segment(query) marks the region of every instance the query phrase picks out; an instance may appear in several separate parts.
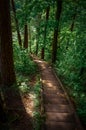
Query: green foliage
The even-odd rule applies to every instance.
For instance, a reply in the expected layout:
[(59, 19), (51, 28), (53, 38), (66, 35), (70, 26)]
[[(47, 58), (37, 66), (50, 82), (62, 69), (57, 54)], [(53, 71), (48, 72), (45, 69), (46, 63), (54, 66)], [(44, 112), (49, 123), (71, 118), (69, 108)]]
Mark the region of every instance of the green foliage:
[(41, 89), (40, 85), (41, 87), (40, 82), (38, 82), (34, 87), (33, 91), (34, 91), (36, 99), (35, 97), (34, 101), (35, 105), (35, 110), (33, 114), (33, 129), (36, 130), (40, 130), (42, 127), (43, 121), (44, 123), (44, 118), (41, 112), (40, 108), (42, 104), (41, 99)]
[[(86, 94), (85, 96), (86, 88), (86, 23), (85, 25), (86, 17), (86, 12), (85, 8), (86, 2), (85, 0), (76, 0), (78, 1), (70, 0), (63, 0), (62, 12), (59, 27), (58, 45), (57, 56), (57, 60), (55, 66), (57, 72), (63, 81), (69, 91), (71, 96), (76, 100), (77, 107), (77, 111), (80, 116), (82, 121), (86, 124)], [(41, 53), (41, 49), (44, 45), (44, 40), (46, 41), (45, 52), (45, 60), (49, 61), (50, 63), (52, 55), (52, 50), (53, 34), (54, 28), (56, 28), (58, 23), (55, 20), (56, 4), (56, 0), (37, 0), (26, 0), (26, 4), (24, 0), (15, 0), (16, 6), (17, 17), (19, 21), (19, 26), (23, 33), (23, 29), (25, 22), (25, 18), (31, 29), (31, 50), (34, 54), (36, 51), (36, 45), (38, 42), (38, 55), (39, 57)], [(29, 74), (27, 75), (36, 73), (36, 67), (29, 57), (28, 54), (27, 50), (21, 50), (18, 46), (14, 45), (14, 58), (16, 71), (20, 73)], [(45, 40), (44, 37), (44, 33), (46, 22), (46, 9), (49, 5), (50, 6), (50, 10), (49, 19), (47, 23), (46, 38)], [(38, 130), (40, 127), (40, 114), (39, 112), (35, 112), (34, 116), (37, 117), (36, 125), (36, 129)], [(39, 95), (40, 89), (39, 85), (37, 83), (35, 89), (34, 87), (34, 92), (38, 95)], [(22, 91), (28, 91), (26, 84), (27, 83), (23, 83), (23, 87), (20, 87)], [(71, 27), (74, 22), (74, 26), (71, 32)], [(36, 102), (39, 106), (39, 101), (38, 103), (36, 99)], [(15, 31), (14, 22), (13, 24), (14, 29)], [(74, 20), (74, 16), (75, 14), (75, 18)]]
[(27, 84), (26, 82), (21, 82), (20, 86), (19, 84), (19, 89), (22, 93), (26, 93), (29, 92), (30, 88)]
[(34, 112), (34, 120), (35, 118), (34, 123), (34, 128), (32, 129), (36, 130), (40, 130), (42, 126), (41, 126), (44, 121), (44, 120), (41, 115), (40, 112)]
[(32, 86), (29, 84), (30, 80), (32, 80), (31, 74), (29, 78), (28, 77), (27, 75), (23, 75), (23, 72), (22, 74), (18, 73), (17, 74), (17, 85), (15, 85), (13, 86), (14, 90), (18, 90), (20, 93), (24, 95), (24, 92), (26, 95), (26, 93), (31, 95), (32, 97), (33, 102), (34, 100), (34, 104), (33, 119), (33, 129), (36, 130), (40, 130), (43, 122), (44, 120), (44, 118), (42, 117), (40, 108), (41, 104), (41, 97), (40, 99), (41, 95), (41, 88), (40, 79), (40, 75), (37, 73), (35, 73), (35, 79), (36, 77), (34, 84)]
[[(86, 31), (86, 29), (85, 31), (86, 26), (84, 23), (85, 19), (85, 15), (84, 0), (82, 3), (81, 1), (77, 3), (78, 5), (77, 9), (76, 7), (76, 3), (71, 0), (71, 2), (70, 6), (66, 3), (67, 1), (64, 2), (64, 5), (60, 25), (59, 43), (59, 45), (57, 57), (57, 61), (55, 65), (56, 70), (60, 77), (63, 81), (68, 90), (69, 90), (70, 94), (74, 99), (77, 105), (77, 111), (83, 123), (86, 124), (86, 94), (85, 96), (86, 88), (86, 52), (85, 53), (86, 47), (86, 34), (85, 36)], [(72, 22), (74, 22), (74, 26), (72, 32), (70, 29)], [(76, 17), (74, 21), (72, 19), (75, 11), (76, 15)]]
[(36, 73), (36, 69), (37, 67), (35, 63), (31, 60), (28, 54), (28, 50), (20, 49), (15, 43), (14, 45), (14, 58), (15, 68), (17, 72), (25, 74), (31, 75), (35, 73)]
[(37, 97), (41, 96), (40, 95), (41, 87), (40, 89), (40, 85), (41, 84), (37, 83), (34, 88), (34, 91)]
[[(80, 94), (79, 96), (79, 100), (77, 99), (76, 98), (77, 103), (76, 104), (80, 107), (77, 107), (77, 111), (83, 124), (85, 124), (86, 126), (86, 96), (84, 94)], [(77, 102), (77, 100), (78, 100), (78, 101)]]

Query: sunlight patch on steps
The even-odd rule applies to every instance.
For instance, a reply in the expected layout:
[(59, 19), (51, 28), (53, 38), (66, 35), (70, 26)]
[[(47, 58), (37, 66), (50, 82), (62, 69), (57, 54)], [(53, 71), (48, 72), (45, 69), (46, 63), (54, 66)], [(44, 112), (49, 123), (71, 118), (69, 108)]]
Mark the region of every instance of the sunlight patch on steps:
[(42, 64), (39, 65), (43, 68), (41, 69), (45, 69), (46, 67), (45, 63), (44, 65), (43, 62), (44, 61), (38, 60), (34, 60), (35, 62), (40, 63)]
[(49, 80), (42, 80), (42, 83), (48, 87), (56, 89), (55, 88), (57, 87)]
[(44, 61), (38, 60), (37, 59), (33, 61), (36, 61), (34, 62), (42, 63)]

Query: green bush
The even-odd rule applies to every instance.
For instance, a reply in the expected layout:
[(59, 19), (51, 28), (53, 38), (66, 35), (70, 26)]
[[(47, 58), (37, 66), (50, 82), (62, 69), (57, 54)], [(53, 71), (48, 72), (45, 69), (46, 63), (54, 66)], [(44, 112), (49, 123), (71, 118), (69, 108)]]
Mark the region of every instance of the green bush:
[(77, 107), (77, 112), (80, 117), (80, 118), (83, 124), (84, 123), (86, 126), (86, 98), (84, 94), (81, 95), (81, 93), (77, 102), (79, 104), (76, 104), (80, 107)]
[(17, 72), (30, 75), (35, 73), (37, 69), (37, 67), (35, 63), (31, 60), (29, 54), (28, 55), (28, 50), (24, 49), (20, 49), (15, 43), (14, 45), (14, 61), (16, 72)]

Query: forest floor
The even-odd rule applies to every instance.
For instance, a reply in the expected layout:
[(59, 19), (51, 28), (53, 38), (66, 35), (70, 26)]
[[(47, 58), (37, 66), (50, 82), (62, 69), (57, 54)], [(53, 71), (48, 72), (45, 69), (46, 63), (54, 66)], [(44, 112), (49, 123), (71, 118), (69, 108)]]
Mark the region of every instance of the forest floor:
[[(19, 91), (13, 92), (11, 96), (10, 89), (8, 93), (9, 95), (7, 99), (8, 113), (10, 113), (9, 116), (9, 120), (7, 124), (2, 124), (2, 126), (0, 129), (1, 130), (41, 130), (79, 130), (83, 130), (81, 127), (80, 122), (77, 123), (76, 118), (76, 116), (74, 110), (71, 105), (65, 92), (55, 74), (51, 66), (46, 62), (37, 58), (38, 57), (32, 56), (33, 60), (38, 64), (40, 73), (41, 73), (41, 77), (42, 89), (41, 93), (43, 98), (43, 115), (44, 115), (46, 120), (45, 121), (42, 126), (42, 128), (37, 127), (34, 118), (33, 114), (35, 111), (35, 102), (34, 98), (36, 98), (34, 93), (33, 89), (32, 89), (27, 92), (22, 93)], [(36, 76), (36, 74), (29, 79), (29, 83), (28, 83), (31, 88), (35, 88), (33, 87), (36, 86), (37, 81)], [(40, 112), (42, 111), (40, 110), (42, 109), (38, 108)], [(35, 123), (36, 125), (32, 124)], [(23, 82), (22, 86), (24, 84)], [(16, 98), (15, 96), (16, 94)]]
[[(37, 80), (37, 73), (36, 75), (32, 75), (29, 79), (29, 83), (27, 81), (27, 85), (28, 83), (30, 87), (31, 86), (32, 87), (28, 89), (30, 90), (26, 89), (28, 90), (23, 90), (23, 92), (20, 91), (19, 88), (15, 90), (13, 87), (11, 92), (11, 90), (6, 90), (8, 96), (7, 97), (6, 103), (7, 105), (6, 110), (7, 108), (7, 117), (8, 115), (7, 122), (5, 123), (0, 123), (0, 130), (33, 130), (33, 127), (35, 127), (35, 125), (33, 125), (34, 120), (35, 122), (34, 116), (34, 112), (36, 112), (35, 103), (36, 97), (37, 99), (35, 92), (34, 93), (34, 88), (38, 81)], [(25, 83), (23, 82), (21, 87), (23, 88), (23, 86)], [(39, 109), (38, 107), (37, 109)]]

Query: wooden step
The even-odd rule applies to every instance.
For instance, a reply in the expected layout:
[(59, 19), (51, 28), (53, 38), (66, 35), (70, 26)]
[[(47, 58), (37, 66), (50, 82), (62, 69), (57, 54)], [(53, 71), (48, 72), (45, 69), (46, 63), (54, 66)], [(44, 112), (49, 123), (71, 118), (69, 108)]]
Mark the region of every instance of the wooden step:
[(62, 99), (60, 98), (66, 99), (66, 98), (65, 94), (61, 94), (59, 93), (58, 95), (58, 91), (56, 94), (52, 93), (48, 94), (50, 93), (43, 92), (44, 99), (45, 98), (55, 98)]
[(46, 121), (51, 121), (64, 122), (75, 122), (75, 118), (74, 113), (56, 113), (50, 112), (46, 112)]
[(53, 90), (57, 91), (57, 87), (53, 86), (54, 87), (47, 87), (47, 86), (43, 84), (43, 88), (44, 92), (49, 91), (53, 91)]
[(45, 98), (50, 97), (48, 98), (52, 97), (55, 97), (60, 99), (61, 98), (67, 99), (65, 93), (61, 93), (58, 91), (55, 93), (53, 93), (53, 89), (51, 93), (47, 93), (45, 90), (43, 93), (44, 97), (47, 97)]
[(51, 98), (44, 98), (44, 103), (47, 104), (65, 104), (65, 105), (70, 103), (65, 99), (63, 98), (57, 98), (53, 97)]
[(65, 105), (61, 104), (63, 105), (59, 104), (44, 104), (45, 113), (46, 112), (53, 112), (66, 113), (71, 113), (73, 111), (71, 110), (69, 105)]
[(69, 104), (68, 100), (66, 98), (65, 94), (50, 94), (45, 93), (41, 94), (43, 95), (45, 105), (47, 103), (54, 104), (58, 103), (59, 104)]
[(57, 90), (56, 89), (52, 90), (54, 89), (46, 89), (46, 92), (43, 87), (43, 94), (57, 94)]
[(75, 123), (63, 122), (54, 122), (52, 121), (50, 122), (51, 121), (47, 122), (46, 121), (45, 128), (44, 130), (76, 130), (76, 128)]

